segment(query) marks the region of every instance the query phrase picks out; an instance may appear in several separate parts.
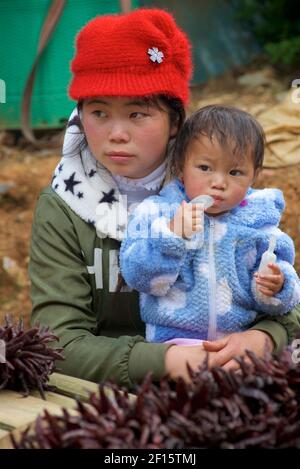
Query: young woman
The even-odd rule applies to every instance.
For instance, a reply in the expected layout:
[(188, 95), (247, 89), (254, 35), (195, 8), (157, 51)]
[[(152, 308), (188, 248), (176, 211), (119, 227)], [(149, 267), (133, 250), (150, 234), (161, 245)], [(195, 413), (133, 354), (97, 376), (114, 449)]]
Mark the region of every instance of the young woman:
[[(167, 171), (169, 147), (184, 118), (184, 108), (188, 100), (188, 87), (191, 74), (190, 46), (187, 37), (178, 27), (170, 14), (158, 9), (140, 9), (126, 15), (112, 15), (95, 18), (82, 29), (77, 38), (77, 49), (72, 65), (73, 78), (69, 92), (78, 105), (70, 117), (65, 138), (62, 158), (54, 173), (52, 185), (43, 191), (38, 202), (33, 224), (30, 263), (30, 274), (32, 285), (32, 322), (38, 321), (49, 326), (59, 338), (67, 359), (59, 365), (61, 372), (97, 382), (112, 378), (119, 384), (129, 387), (143, 379), (147, 372), (152, 371), (155, 380), (167, 372), (173, 380), (182, 375), (187, 380), (186, 362), (196, 369), (205, 357), (205, 352), (199, 346), (191, 347), (144, 342), (144, 326), (139, 317), (138, 294), (125, 287), (116, 293), (118, 278), (118, 252), (126, 225), (127, 209), (158, 192), (164, 183)], [(263, 354), (266, 340), (270, 349), (278, 350), (291, 339), (299, 326), (299, 308), (283, 318), (261, 320), (248, 331), (230, 335), (222, 340), (208, 344), (210, 364), (231, 366), (233, 356), (247, 349)]]

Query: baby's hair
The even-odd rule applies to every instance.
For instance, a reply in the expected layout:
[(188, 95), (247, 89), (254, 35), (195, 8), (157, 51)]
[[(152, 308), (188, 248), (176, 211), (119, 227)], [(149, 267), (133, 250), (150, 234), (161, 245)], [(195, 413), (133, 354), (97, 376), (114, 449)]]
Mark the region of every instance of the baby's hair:
[(262, 127), (253, 116), (246, 112), (232, 106), (218, 105), (208, 105), (198, 110), (188, 117), (177, 136), (174, 148), (173, 158), (174, 170), (177, 175), (182, 170), (191, 142), (203, 135), (208, 137), (211, 141), (214, 137), (222, 147), (224, 146), (230, 149), (236, 161), (242, 157), (249, 154), (249, 149), (253, 161), (255, 171), (263, 166), (265, 135)]

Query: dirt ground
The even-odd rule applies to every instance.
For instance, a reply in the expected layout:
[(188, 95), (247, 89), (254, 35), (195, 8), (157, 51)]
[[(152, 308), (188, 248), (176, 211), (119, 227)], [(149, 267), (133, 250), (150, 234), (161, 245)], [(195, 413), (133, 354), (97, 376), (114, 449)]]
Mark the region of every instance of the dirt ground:
[[(2, 141), (0, 145), (0, 183), (13, 182), (16, 186), (0, 196), (0, 324), (7, 312), (17, 318), (22, 315), (27, 325), (31, 307), (29, 296), (29, 282), (27, 272), (29, 257), (29, 250), (31, 227), (34, 209), (39, 193), (43, 187), (48, 185), (53, 171), (60, 157), (59, 151), (44, 150), (34, 150), (24, 144), (21, 140), (16, 143), (9, 141), (12, 136), (6, 133), (2, 133)], [(274, 76), (264, 84), (259, 84), (255, 86), (243, 86), (238, 84), (234, 75), (230, 75), (211, 81), (206, 85), (193, 89), (192, 109), (211, 103), (221, 103), (233, 104), (251, 112), (255, 115), (278, 102), (282, 93), (288, 88), (288, 78), (281, 79)], [(256, 183), (256, 187), (277, 187), (283, 191), (286, 201), (286, 209), (282, 219), (281, 228), (294, 239), (296, 250), (296, 269), (300, 274), (300, 164), (278, 169), (264, 169)]]

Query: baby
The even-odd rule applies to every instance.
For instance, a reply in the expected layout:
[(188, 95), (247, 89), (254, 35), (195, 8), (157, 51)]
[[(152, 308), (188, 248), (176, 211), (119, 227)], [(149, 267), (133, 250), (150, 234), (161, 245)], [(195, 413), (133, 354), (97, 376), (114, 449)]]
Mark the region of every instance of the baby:
[[(146, 324), (146, 340), (153, 342), (173, 341), (179, 344), (181, 339), (214, 340), (230, 333), (243, 331), (251, 327), (256, 320), (268, 315), (283, 315), (300, 302), (300, 281), (293, 267), (295, 253), (292, 240), (278, 228), (284, 205), (282, 191), (275, 189), (256, 190), (251, 187), (263, 165), (264, 147), (264, 133), (258, 122), (249, 114), (234, 107), (211, 105), (198, 110), (187, 119), (177, 138), (173, 158), (173, 168), (177, 178), (162, 189), (158, 195), (149, 197), (136, 208), (130, 218), (126, 237), (123, 242), (120, 253), (121, 272), (127, 284), (140, 292), (141, 317)], [(277, 261), (268, 265), (270, 272), (259, 276), (257, 272), (263, 254), (268, 248), (271, 237), (276, 239), (275, 251)], [(201, 195), (211, 196), (211, 206), (192, 200)]]

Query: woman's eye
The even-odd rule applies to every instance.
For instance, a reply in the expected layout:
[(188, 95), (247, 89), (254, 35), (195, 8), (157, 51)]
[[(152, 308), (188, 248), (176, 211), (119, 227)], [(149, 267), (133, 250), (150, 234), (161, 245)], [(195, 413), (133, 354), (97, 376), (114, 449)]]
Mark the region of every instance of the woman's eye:
[(204, 172), (206, 172), (210, 170), (210, 167), (207, 165), (199, 165), (199, 169), (200, 169)]
[(141, 119), (148, 116), (150, 115), (146, 112), (144, 111), (135, 111), (130, 113), (130, 117), (133, 119)]
[(106, 113), (105, 112), (98, 110), (96, 110), (92, 112), (92, 114), (99, 118), (104, 117), (106, 117)]
[(130, 114), (130, 117), (134, 119), (137, 119), (145, 117), (148, 114), (141, 112), (137, 112), (139, 111), (135, 112), (134, 112)]
[(241, 176), (243, 174), (242, 171), (238, 170), (231, 170), (229, 174), (233, 176)]

